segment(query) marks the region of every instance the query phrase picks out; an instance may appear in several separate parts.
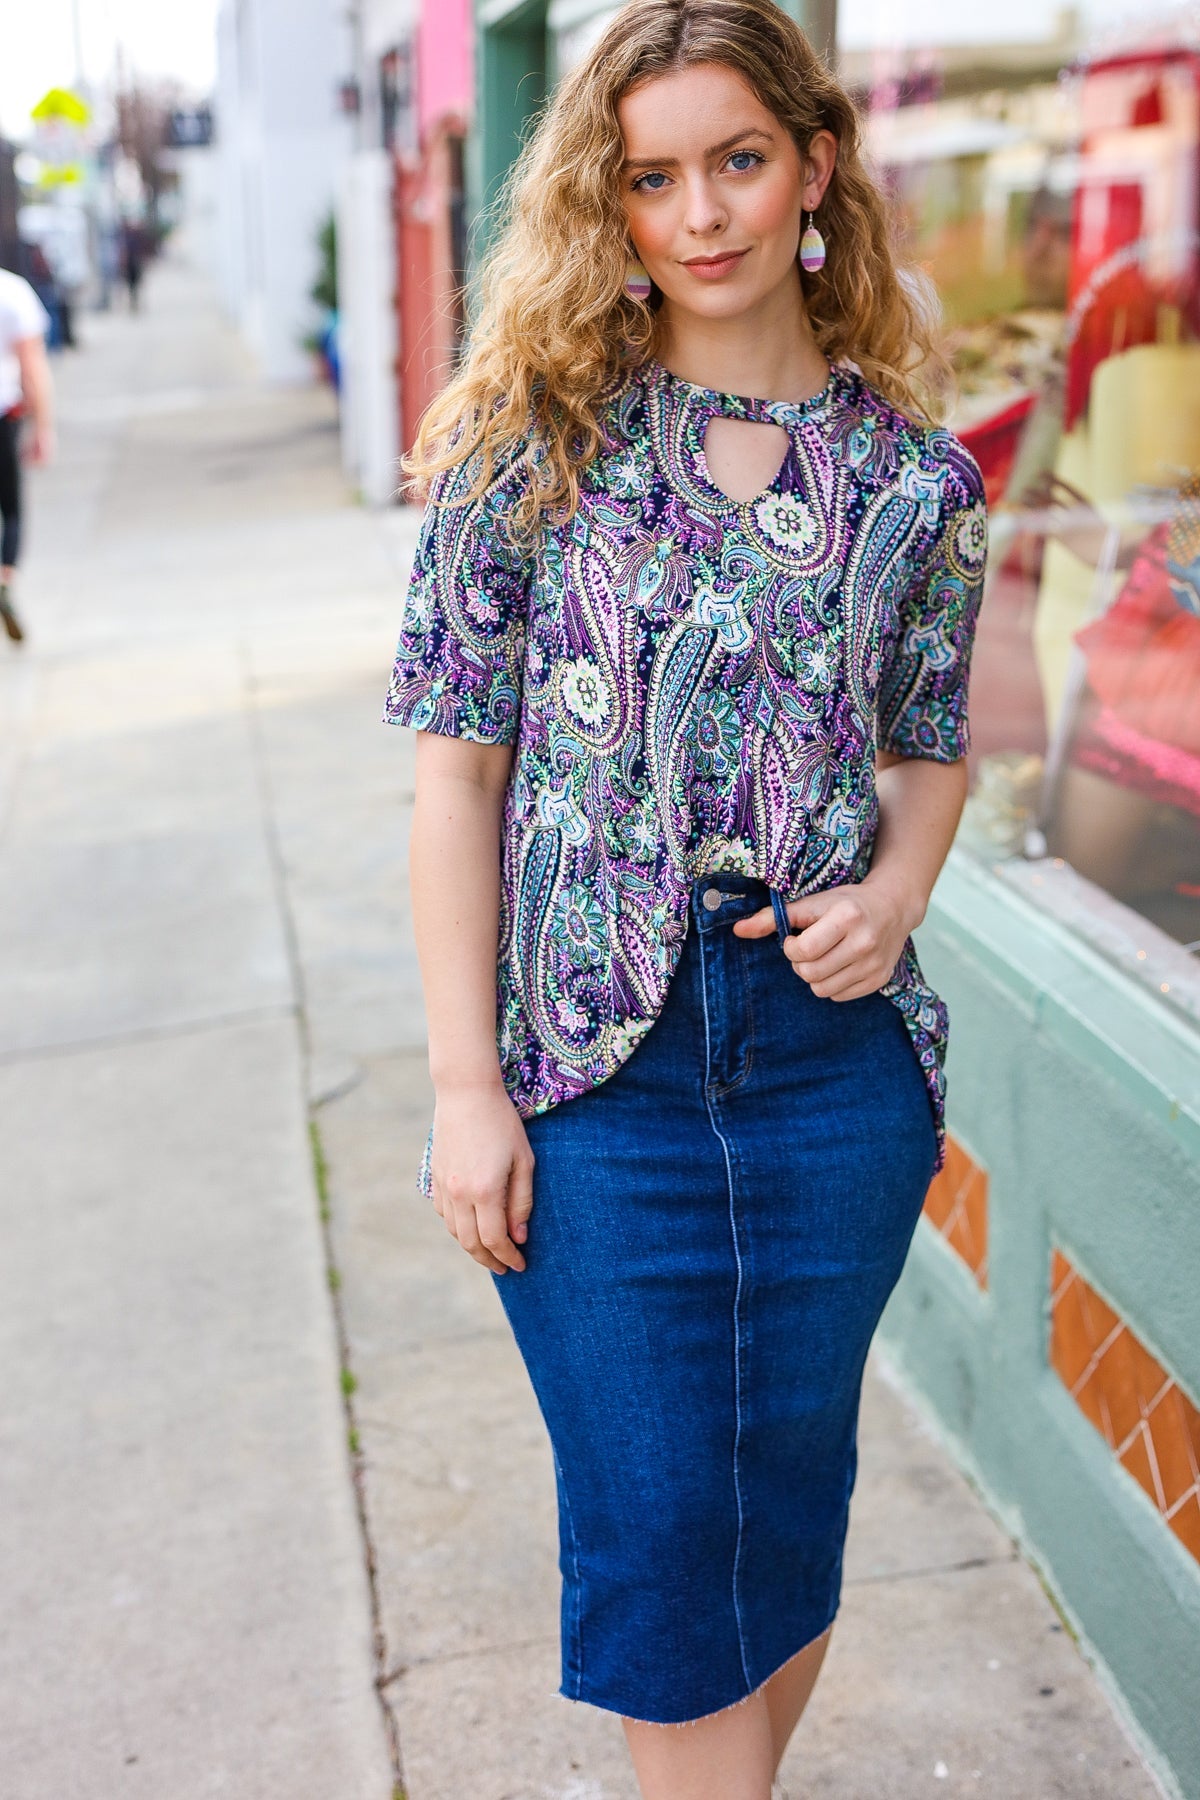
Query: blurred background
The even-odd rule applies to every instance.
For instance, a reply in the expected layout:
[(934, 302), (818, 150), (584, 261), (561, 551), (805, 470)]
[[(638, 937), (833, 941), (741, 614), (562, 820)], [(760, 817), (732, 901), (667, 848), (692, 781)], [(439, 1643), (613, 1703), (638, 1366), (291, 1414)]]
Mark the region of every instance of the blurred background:
[[(12, 1626), (0, 1659), (7, 1793), (400, 1795), (419, 1800), (632, 1794), (611, 1724), (557, 1702), (553, 1478), (539, 1422), (490, 1290), (411, 1195), (430, 1105), (404, 870), (412, 737), (378, 725), (419, 512), (398, 502), (396, 460), (461, 351), (496, 191), (543, 99), (616, 9), (575, 0), (46, 0), (0, 23), (0, 267), (24, 276), (44, 305), (59, 433), (54, 460), (26, 470), (27, 541), (15, 587), (27, 641), (0, 645), (0, 1318), (10, 1385), (0, 1405), (0, 1547)], [(981, 461), (991, 507), (991, 555), (972, 672), (971, 798), (916, 945), (951, 1012), (949, 1151), (871, 1358), (847, 1574), (846, 1620), (788, 1764), (795, 1791), (815, 1794), (1200, 1795), (1200, 201), (1200, 16), (1193, 7), (795, 0), (791, 9), (854, 91), (902, 239), (941, 293), (958, 384), (950, 421)]]

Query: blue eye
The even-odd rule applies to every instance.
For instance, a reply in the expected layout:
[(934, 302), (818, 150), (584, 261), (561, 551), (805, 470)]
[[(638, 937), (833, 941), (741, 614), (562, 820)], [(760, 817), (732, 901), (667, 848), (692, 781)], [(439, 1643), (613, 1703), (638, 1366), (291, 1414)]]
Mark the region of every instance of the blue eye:
[(746, 169), (762, 163), (764, 159), (759, 153), (749, 150), (733, 152), (729, 160), (732, 165), (738, 158), (750, 158), (750, 162), (742, 165), (737, 172), (742, 172)]
[[(661, 171), (650, 171), (634, 180), (631, 186), (634, 191), (640, 190), (643, 183), (653, 181), (660, 182), (665, 181), (666, 178)], [(646, 191), (656, 192), (661, 190), (657, 187), (652, 187)]]

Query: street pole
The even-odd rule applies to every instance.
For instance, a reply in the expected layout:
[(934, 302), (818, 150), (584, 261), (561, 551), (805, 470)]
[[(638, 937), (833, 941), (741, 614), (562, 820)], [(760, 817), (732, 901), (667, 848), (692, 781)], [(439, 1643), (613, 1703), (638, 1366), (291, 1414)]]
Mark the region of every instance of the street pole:
[(81, 0), (72, 0), (72, 18), (75, 70), (75, 90), (83, 95), (86, 87), (86, 81), (83, 56), (81, 12)]

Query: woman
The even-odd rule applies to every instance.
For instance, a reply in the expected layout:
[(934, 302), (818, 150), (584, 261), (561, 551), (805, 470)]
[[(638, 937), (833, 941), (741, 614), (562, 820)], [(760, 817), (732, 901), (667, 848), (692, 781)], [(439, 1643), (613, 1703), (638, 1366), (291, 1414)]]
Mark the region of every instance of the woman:
[(21, 543), (23, 487), (21, 461), (21, 433), (26, 414), (31, 419), (30, 461), (45, 464), (53, 452), (52, 387), (46, 348), (50, 319), (32, 285), (16, 273), (0, 268), (0, 624), (13, 643), (23, 642), (25, 632), (15, 605), (14, 589)]
[(461, 1246), (494, 1275), (550, 1431), (559, 1486), (564, 1694), (620, 1713), (646, 1800), (764, 1800), (826, 1648), (838, 1598), (863, 1361), (941, 1155), (945, 1009), (922, 979), (911, 942), (964, 801), (967, 671), (985, 545), (978, 468), (950, 435), (911, 418), (927, 328), (888, 251), (883, 205), (861, 167), (853, 105), (771, 0), (632, 0), (561, 86), (520, 157), (464, 366), (424, 419), (409, 471), (431, 481), (386, 714), (419, 730), (410, 877), (437, 1103), (419, 1182)]

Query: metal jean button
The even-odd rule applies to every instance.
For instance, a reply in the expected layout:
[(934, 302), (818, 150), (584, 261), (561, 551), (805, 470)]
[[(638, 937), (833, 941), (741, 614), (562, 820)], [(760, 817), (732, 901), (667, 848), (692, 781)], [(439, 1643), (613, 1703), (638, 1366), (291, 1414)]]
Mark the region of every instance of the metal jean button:
[(711, 887), (704, 890), (701, 897), (703, 906), (711, 912), (716, 910), (722, 905), (724, 898), (723, 892), (715, 887)]

